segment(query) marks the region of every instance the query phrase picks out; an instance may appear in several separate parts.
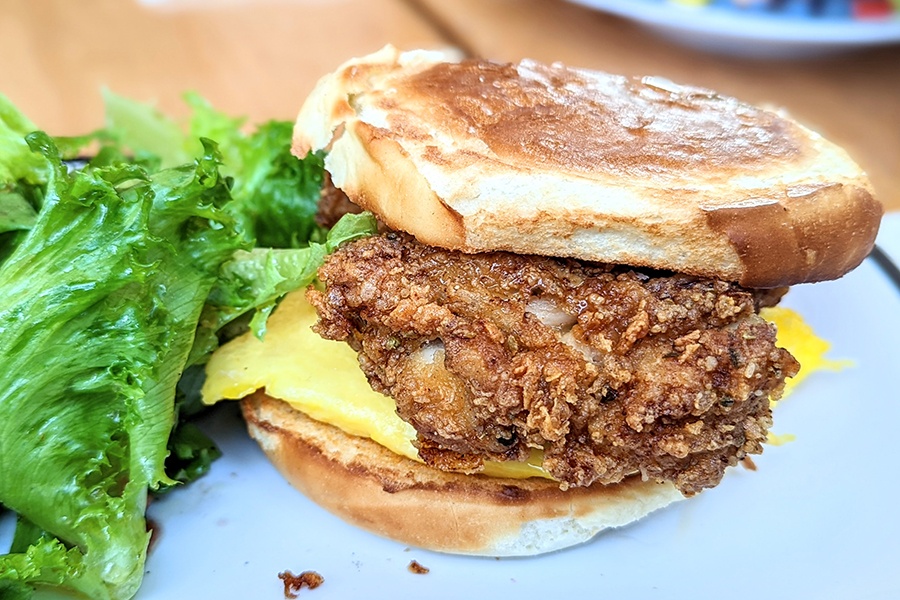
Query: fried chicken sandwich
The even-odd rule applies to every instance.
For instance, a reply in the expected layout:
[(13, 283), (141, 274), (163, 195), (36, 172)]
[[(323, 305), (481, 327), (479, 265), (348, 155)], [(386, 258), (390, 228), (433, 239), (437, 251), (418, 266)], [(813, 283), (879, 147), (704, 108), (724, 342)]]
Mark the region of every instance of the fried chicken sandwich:
[(210, 364), (206, 395), (240, 397), (250, 431), (285, 476), (309, 497), (352, 523), (411, 545), (444, 551), (493, 555), (529, 555), (567, 547), (720, 483), (727, 468), (762, 450), (772, 419), (770, 404), (800, 367), (759, 312), (777, 303), (789, 285), (838, 278), (859, 264), (872, 247), (882, 211), (864, 174), (843, 150), (782, 115), (707, 91), (651, 77), (636, 79), (530, 61), (506, 64), (390, 48), (349, 62), (321, 80), (298, 114), (293, 149), (298, 156), (323, 149), (334, 188), (324, 196), (376, 214), (381, 233), (349, 243), (327, 258), (316, 286), (287, 297), (273, 315), (264, 343), (251, 338), (224, 347)]

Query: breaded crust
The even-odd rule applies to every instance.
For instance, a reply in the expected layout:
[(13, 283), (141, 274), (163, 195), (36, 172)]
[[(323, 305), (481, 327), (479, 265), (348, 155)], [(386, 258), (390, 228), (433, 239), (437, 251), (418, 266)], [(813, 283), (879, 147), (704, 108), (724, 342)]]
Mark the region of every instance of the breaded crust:
[(313, 149), (329, 149), (326, 165), (335, 183), (358, 205), (376, 213), (390, 228), (407, 231), (425, 243), (468, 252), (503, 250), (663, 269), (735, 281), (747, 287), (774, 287), (836, 278), (858, 265), (871, 249), (883, 211), (864, 172), (840, 148), (779, 113), (756, 108), (708, 90), (679, 85), (654, 77), (635, 79), (525, 60), (513, 65), (466, 59), (442, 52), (401, 52), (389, 46), (374, 54), (350, 61), (320, 81), (298, 114), (292, 150), (300, 157)]
[(605, 529), (623, 526), (683, 497), (672, 485), (645, 482), (635, 475), (614, 486), (599, 485), (562, 491), (556, 482), (540, 478), (506, 479), (439, 471), (393, 453), (369, 439), (348, 435), (337, 428), (314, 420), (260, 391), (240, 401), (249, 432), (286, 479), (313, 501), (352, 524), (408, 545), (442, 552), (496, 556), (519, 556), (539, 554), (583, 543)]

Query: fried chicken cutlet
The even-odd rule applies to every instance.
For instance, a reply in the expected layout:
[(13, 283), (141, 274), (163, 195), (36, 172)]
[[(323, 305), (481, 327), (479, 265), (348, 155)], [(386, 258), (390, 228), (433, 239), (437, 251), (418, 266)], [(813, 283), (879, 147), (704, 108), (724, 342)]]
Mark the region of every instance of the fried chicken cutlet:
[(758, 316), (759, 307), (777, 302), (780, 292), (748, 290), (724, 281), (571, 260), (499, 252), (465, 254), (419, 243), (405, 234), (391, 232), (350, 243), (331, 256), (319, 273), (326, 290), (307, 292), (321, 319), (315, 330), (325, 338), (349, 342), (373, 388), (395, 399), (399, 416), (415, 427), (420, 457), (429, 465), (449, 471), (478, 472), (484, 460), (524, 460), (534, 448), (543, 451), (543, 468), (564, 487), (617, 482), (637, 471), (649, 480), (670, 481), (686, 496), (717, 485), (726, 469), (748, 454), (759, 453), (771, 422), (770, 399), (781, 396), (784, 378), (795, 375), (800, 366), (788, 352), (776, 346), (774, 327)]

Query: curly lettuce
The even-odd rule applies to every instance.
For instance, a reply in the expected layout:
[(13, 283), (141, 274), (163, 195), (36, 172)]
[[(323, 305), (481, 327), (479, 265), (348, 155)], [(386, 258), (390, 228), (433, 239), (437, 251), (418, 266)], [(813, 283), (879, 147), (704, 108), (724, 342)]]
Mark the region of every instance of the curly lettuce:
[(45, 204), (28, 236), (0, 267), (0, 357), (0, 500), (43, 532), (25, 551), (0, 557), (0, 579), (31, 585), (64, 586), (92, 599), (132, 597), (140, 583), (148, 535), (144, 515), (148, 489), (168, 480), (163, 467), (174, 419), (174, 390), (190, 351), (200, 311), (222, 265), (244, 242), (223, 207), (230, 199), (228, 187), (217, 171), (219, 161), (214, 144), (208, 142), (205, 154), (193, 164), (149, 174), (141, 166), (125, 163), (68, 174), (51, 139), (41, 133), (29, 135), (29, 144), (52, 165)]
[[(274, 121), (249, 134), (240, 129), (241, 122), (217, 113), (196, 96), (189, 97), (196, 112), (188, 133), (176, 135), (170, 121), (149, 107), (107, 94), (111, 125), (83, 138), (55, 139), (34, 130), (34, 125), (0, 96), (0, 507), (17, 513), (15, 536), (7, 553), (0, 556), (0, 597), (28, 599), (36, 589), (48, 588), (97, 600), (131, 598), (140, 586), (149, 539), (144, 513), (148, 496), (201, 475), (218, 453), (213, 444), (181, 418), (192, 412), (187, 405), (196, 370), (218, 343), (227, 326), (251, 315), (254, 328), (262, 335), (266, 316), (284, 292), (310, 283), (325, 254), (342, 241), (373, 232), (371, 217), (352, 217), (333, 230), (322, 244), (312, 219), (322, 178), (321, 156), (300, 161), (289, 155), (290, 125)], [(90, 142), (97, 154), (76, 169), (67, 161)], [(222, 140), (218, 143), (198, 135), (207, 133)]]
[(36, 129), (33, 123), (24, 115), (4, 96), (0, 93), (0, 168), (0, 264), (7, 257), (33, 226), (37, 219), (37, 214), (43, 202), (43, 187), (49, 176), (49, 165), (43, 157), (32, 152), (24, 138), (30, 132)]
[(232, 117), (214, 109), (206, 100), (194, 93), (186, 94), (185, 99), (192, 110), (187, 135), (179, 134), (179, 125), (158, 110), (106, 91), (108, 131), (120, 145), (141, 156), (148, 154), (158, 156), (163, 166), (181, 164), (199, 151), (199, 138), (211, 138), (219, 143), (223, 158), (222, 174), (233, 179), (233, 201), (227, 209), (234, 216), (245, 233), (257, 246), (273, 248), (304, 248), (316, 229), (314, 219), (324, 175), (323, 154), (314, 154), (301, 161), (290, 153), (293, 123), (273, 120), (263, 123), (250, 134), (244, 129), (244, 119)]

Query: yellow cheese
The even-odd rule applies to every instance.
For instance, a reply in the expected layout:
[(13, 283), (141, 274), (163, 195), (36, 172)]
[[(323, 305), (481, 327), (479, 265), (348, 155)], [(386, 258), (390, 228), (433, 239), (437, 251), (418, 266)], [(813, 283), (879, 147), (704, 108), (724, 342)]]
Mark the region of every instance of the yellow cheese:
[(826, 358), (825, 354), (830, 348), (830, 343), (819, 337), (797, 312), (785, 307), (777, 306), (762, 309), (761, 316), (776, 326), (777, 330), (777, 344), (786, 349), (799, 361), (801, 368), (798, 375), (786, 381), (783, 398), (787, 396), (799, 383), (814, 372), (821, 370), (828, 370), (835, 371), (850, 365), (849, 361), (837, 361)]
[[(269, 320), (264, 342), (249, 333), (232, 340), (215, 352), (207, 366), (207, 376), (202, 392), (203, 402), (211, 404), (221, 399), (240, 399), (263, 387), (270, 396), (281, 399), (314, 419), (334, 425), (350, 434), (370, 438), (397, 453), (419, 461), (413, 442), (416, 434), (414, 428), (397, 416), (393, 400), (372, 390), (358, 365), (356, 354), (347, 344), (323, 339), (310, 330), (317, 318), (314, 309), (306, 302), (303, 290), (287, 295)], [(779, 326), (779, 343), (793, 353), (804, 366), (797, 380), (820, 368), (834, 368), (840, 365), (823, 357), (829, 345), (815, 336), (799, 315), (787, 308), (766, 309), (764, 316)], [(541, 452), (535, 451), (527, 463), (493, 462), (485, 465), (485, 473), (492, 476), (513, 477), (548, 476), (541, 466)]]
[[(826, 358), (826, 354), (830, 347), (829, 343), (816, 335), (812, 329), (796, 311), (779, 306), (762, 309), (761, 316), (775, 325), (777, 329), (777, 341), (780, 346), (786, 349), (797, 359), (801, 366), (797, 376), (786, 380), (782, 399), (786, 398), (797, 385), (811, 374), (820, 370), (830, 370), (835, 371), (849, 365), (849, 361), (837, 361)], [(778, 446), (794, 441), (795, 437), (791, 434), (777, 434), (770, 431), (767, 437), (767, 444)], [(773, 409), (777, 402), (772, 402)]]
[(789, 442), (793, 442), (797, 437), (792, 434), (776, 434), (772, 432), (768, 432), (767, 441), (768, 444), (774, 446), (780, 446)]

